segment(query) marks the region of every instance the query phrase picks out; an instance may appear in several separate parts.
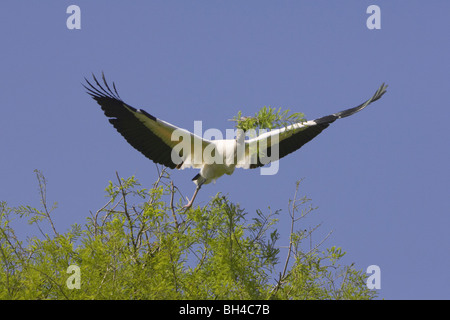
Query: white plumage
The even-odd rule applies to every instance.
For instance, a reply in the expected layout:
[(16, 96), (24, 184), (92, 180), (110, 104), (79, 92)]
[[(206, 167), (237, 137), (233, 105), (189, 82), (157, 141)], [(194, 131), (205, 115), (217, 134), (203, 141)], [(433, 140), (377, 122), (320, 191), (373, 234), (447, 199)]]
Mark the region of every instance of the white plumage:
[(269, 162), (280, 159), (290, 153), (295, 151), (315, 137), (337, 119), (344, 118), (362, 110), (371, 103), (379, 99), (386, 91), (387, 86), (383, 84), (370, 99), (358, 106), (330, 115), (313, 120), (298, 123), (285, 127), (269, 131), (249, 139), (245, 139), (246, 135), (242, 130), (237, 130), (235, 139), (215, 140), (204, 139), (186, 130), (159, 119), (141, 109), (134, 108), (122, 101), (118, 94), (114, 83), (111, 89), (102, 74), (103, 85), (93, 76), (96, 85), (91, 84), (86, 78), (88, 93), (98, 102), (110, 122), (125, 139), (135, 148), (148, 158), (155, 162), (173, 169), (197, 168), (201, 170), (193, 179), (197, 186), (191, 199), (185, 207), (190, 208), (201, 186), (217, 179), (225, 174), (231, 175), (236, 168), (252, 169), (263, 166)]

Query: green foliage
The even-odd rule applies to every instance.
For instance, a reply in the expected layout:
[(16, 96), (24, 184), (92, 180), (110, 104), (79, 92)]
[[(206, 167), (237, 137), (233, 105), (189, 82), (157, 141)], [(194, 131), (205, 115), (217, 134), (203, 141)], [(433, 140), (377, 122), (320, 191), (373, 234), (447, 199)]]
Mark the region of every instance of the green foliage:
[[(366, 275), (352, 266), (343, 266), (339, 264), (345, 253), (339, 248), (319, 249), (321, 243), (305, 250), (302, 246), (312, 232), (294, 231), (294, 225), (312, 211), (311, 207), (304, 209), (309, 200), (305, 198), (297, 199), (297, 192), (288, 205), (292, 221), (288, 248), (278, 246), (280, 235), (276, 227), (280, 211), (265, 213), (259, 210), (252, 219), (248, 219), (248, 213), (221, 194), (216, 195), (205, 206), (184, 210), (180, 202), (174, 205), (174, 198), (178, 195), (176, 189), (164, 169), (151, 189), (142, 188), (134, 177), (124, 179), (117, 177), (117, 183), (110, 182), (105, 191), (109, 199), (105, 205), (89, 217), (84, 225), (75, 224), (65, 233), (56, 232), (46, 203), (45, 178), (37, 171), (43, 209), (39, 210), (26, 206), (11, 208), (4, 202), (0, 202), (0, 299), (371, 299), (376, 293), (367, 289), (365, 283)], [(41, 236), (29, 238), (26, 245), (18, 238), (10, 223), (16, 219), (20, 221), (25, 217), (41, 231)], [(80, 268), (80, 289), (69, 288), (67, 268), (73, 264)], [(53, 231), (51, 235), (44, 233), (39, 224), (47, 222)], [(283, 272), (275, 279), (282, 255), (286, 257), (281, 265)]]
[(248, 131), (252, 129), (256, 130), (267, 129), (272, 129), (282, 127), (286, 127), (293, 124), (306, 121), (303, 113), (295, 113), (289, 114), (290, 110), (284, 110), (283, 112), (281, 108), (277, 110), (274, 108), (265, 106), (256, 113), (254, 117), (243, 117), (241, 111), (239, 111), (237, 116), (236, 116), (231, 120), (236, 122), (236, 128), (244, 131)]

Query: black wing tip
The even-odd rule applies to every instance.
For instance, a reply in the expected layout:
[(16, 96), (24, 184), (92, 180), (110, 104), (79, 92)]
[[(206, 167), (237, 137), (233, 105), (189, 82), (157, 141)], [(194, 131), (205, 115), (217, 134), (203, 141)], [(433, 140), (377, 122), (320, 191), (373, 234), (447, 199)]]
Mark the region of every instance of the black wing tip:
[(382, 83), (382, 84), (371, 98), (361, 105), (362, 106), (361, 110), (371, 103), (376, 101), (380, 99), (387, 91), (386, 89), (389, 86), (384, 83)]
[(86, 84), (82, 82), (82, 86), (86, 89), (88, 94), (92, 96), (94, 99), (105, 98), (109, 98), (122, 101), (118, 93), (114, 81), (112, 84), (113, 91), (110, 87), (107, 82), (103, 70), (102, 73), (103, 87), (93, 72), (92, 77), (95, 83), (95, 85), (89, 81), (86, 77), (84, 77)]
[(380, 99), (387, 91), (388, 84), (387, 86), (384, 82), (382, 84), (370, 99), (369, 99), (363, 103), (356, 107), (339, 112), (332, 115), (335, 119), (333, 121), (337, 119), (344, 118), (352, 115), (362, 110), (368, 106), (370, 104)]
[(388, 85), (383, 82), (381, 86), (379, 88), (374, 95), (371, 100), (372, 102), (377, 100), (381, 98), (387, 91)]

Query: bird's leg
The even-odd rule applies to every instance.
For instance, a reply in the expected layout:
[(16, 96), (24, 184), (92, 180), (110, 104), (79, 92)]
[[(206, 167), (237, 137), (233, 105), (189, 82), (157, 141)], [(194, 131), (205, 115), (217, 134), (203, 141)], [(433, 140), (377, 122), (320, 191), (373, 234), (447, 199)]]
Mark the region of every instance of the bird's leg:
[(198, 185), (196, 188), (194, 193), (190, 201), (189, 200), (188, 198), (189, 203), (182, 208), (189, 209), (191, 207), (197, 194), (201, 187), (201, 185)]

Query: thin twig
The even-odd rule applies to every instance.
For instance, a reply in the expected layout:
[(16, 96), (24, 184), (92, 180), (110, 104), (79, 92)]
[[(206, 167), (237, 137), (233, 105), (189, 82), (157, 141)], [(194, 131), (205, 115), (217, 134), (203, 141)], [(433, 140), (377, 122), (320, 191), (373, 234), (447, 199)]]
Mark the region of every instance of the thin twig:
[(289, 212), (291, 217), (291, 221), (290, 234), (288, 251), (284, 267), (282, 273), (280, 273), (279, 278), (276, 285), (272, 290), (270, 294), (271, 296), (277, 292), (281, 286), (282, 282), (287, 278), (286, 273), (291, 255), (293, 243), (293, 239), (294, 225), (296, 220), (295, 217), (295, 212), (297, 208), (296, 203), (297, 199), (297, 195), (299, 187), (300, 181), (298, 181), (296, 185), (296, 191), (295, 189), (294, 199), (290, 201), (291, 207), (288, 207)]
[(117, 171), (116, 170), (116, 174), (119, 184), (120, 188), (122, 193), (124, 206), (124, 212), (128, 221), (130, 229), (130, 234), (132, 243), (135, 251), (136, 251), (136, 245), (133, 232), (133, 225), (131, 219), (131, 218), (128, 212), (126, 198), (126, 194), (121, 182), (121, 180)]
[(175, 193), (174, 189), (174, 185), (172, 180), (170, 185), (171, 187), (171, 193), (170, 206), (171, 210), (177, 230), (179, 229), (179, 226), (175, 212), (173, 203), (174, 197), (174, 193)]
[(303, 255), (306, 256), (308, 255), (314, 251), (319, 247), (330, 237), (333, 232), (334, 231), (330, 231), (322, 240), (322, 241), (314, 246), (315, 247), (309, 250), (311, 251), (309, 251), (305, 254)]
[(40, 196), (41, 196), (41, 204), (42, 204), (44, 208), (45, 214), (48, 220), (49, 221), (55, 235), (57, 236), (59, 235), (56, 229), (50, 216), (50, 212), (47, 207), (46, 198), (46, 180), (42, 173), (38, 170), (35, 170), (36, 175), (38, 180)]
[(338, 299), (340, 299), (342, 294), (343, 288), (346, 281), (349, 270), (353, 265), (353, 262), (351, 265), (346, 268), (346, 272), (345, 273), (344, 278), (341, 284), (338, 295)]
[(96, 211), (96, 212), (95, 216), (92, 215), (92, 211), (91, 214), (93, 217), (95, 230), (94, 228), (94, 235), (97, 235), (97, 230), (99, 226), (98, 221), (97, 223), (99, 213), (105, 209), (113, 200), (113, 198), (110, 198), (109, 200), (103, 207)]
[(114, 203), (114, 205), (110, 210), (109, 208), (107, 214), (103, 217), (102, 222), (102, 228), (105, 225), (106, 221), (109, 217), (111, 213), (115, 212), (115, 208), (120, 204), (123, 198), (123, 195), (115, 205)]
[[(155, 165), (158, 173), (158, 177), (157, 181), (153, 184), (153, 188), (155, 191), (161, 181), (162, 178), (166, 172), (167, 168), (164, 166), (160, 166), (162, 167), (161, 172), (158, 165), (156, 163)], [(148, 202), (148, 204), (152, 204), (154, 201), (155, 200), (154, 195), (152, 195)]]

